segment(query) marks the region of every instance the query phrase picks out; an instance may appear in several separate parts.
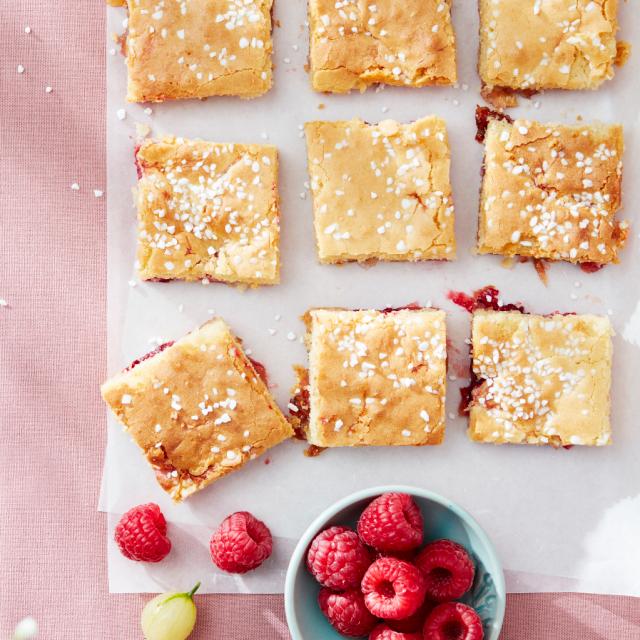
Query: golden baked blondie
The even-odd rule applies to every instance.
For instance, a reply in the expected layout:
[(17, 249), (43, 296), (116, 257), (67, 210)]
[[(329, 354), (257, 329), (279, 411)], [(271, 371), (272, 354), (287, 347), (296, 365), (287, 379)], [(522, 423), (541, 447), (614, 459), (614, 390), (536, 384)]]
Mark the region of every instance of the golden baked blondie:
[(267, 92), (272, 84), (272, 0), (127, 0), (129, 13), (126, 43), (126, 58), (128, 70), (128, 100), (134, 102), (158, 102), (174, 99), (230, 95), (251, 98)]
[(260, 145), (222, 144), (169, 137), (159, 141), (146, 140), (135, 154), (139, 175), (137, 203), (139, 225), (137, 258), (139, 275), (144, 280), (209, 280), (248, 285), (276, 284), (279, 280), (279, 255), (278, 156), (275, 147)]
[(309, 351), (308, 406), (296, 406), (294, 398), (292, 413), (300, 423), (304, 423), (299, 414), (307, 410), (305, 433), (310, 444), (322, 447), (383, 445), (433, 445), (442, 443), (445, 429), (446, 337), (445, 313), (439, 310), (415, 308), (370, 310), (313, 309), (305, 317), (308, 329), (307, 342)]
[(359, 120), (327, 122), (323, 121), (309, 122), (305, 125), (318, 254), (321, 263), (336, 263), (376, 259), (394, 261), (411, 261), (437, 259), (449, 260), (455, 258), (454, 211), (450, 180), (450, 153), (445, 122), (438, 117), (429, 116), (409, 124), (386, 120), (374, 126)]
[(485, 141), (486, 151), (479, 217), (478, 250), (481, 254), (515, 255), (599, 265), (617, 261), (619, 251), (624, 245), (628, 225), (615, 219), (621, 202), (622, 158), (624, 148), (622, 127), (618, 125), (592, 124), (567, 125), (542, 123), (526, 120), (507, 121), (492, 119), (488, 124)]
[(479, 72), (483, 83), (490, 90), (495, 87), (516, 90), (532, 91), (548, 89), (595, 89), (614, 75), (614, 67), (618, 55), (617, 30), (617, 0), (480, 0), (480, 37)]
[(451, 0), (370, 0), (309, 0), (310, 46), (310, 66), (312, 85), (316, 91), (342, 93), (355, 89), (363, 91), (370, 85), (379, 83), (415, 87), (430, 85), (450, 85), (456, 83), (456, 46), (450, 11)]
[(258, 372), (260, 367), (246, 356), (239, 342), (222, 319), (215, 318), (176, 342), (168, 344), (135, 362), (127, 369), (105, 382), (101, 390), (105, 401), (142, 451), (155, 473), (159, 484), (175, 501), (180, 501), (243, 465), (292, 435), (292, 429), (279, 409)]
[(605, 445), (610, 443), (611, 431), (609, 418), (612, 353), (612, 328), (608, 318), (591, 315), (559, 315), (542, 316), (510, 311), (477, 311), (473, 314), (472, 331), (472, 356), (474, 380), (469, 411), (469, 435), (472, 440), (489, 443), (546, 444), (557, 446), (580, 445)]

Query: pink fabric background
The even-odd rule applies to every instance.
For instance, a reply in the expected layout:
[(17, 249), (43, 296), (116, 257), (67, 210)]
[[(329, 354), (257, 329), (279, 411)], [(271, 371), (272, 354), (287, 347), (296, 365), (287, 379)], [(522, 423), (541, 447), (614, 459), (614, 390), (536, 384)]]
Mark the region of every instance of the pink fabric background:
[[(0, 309), (0, 421), (3, 444), (0, 448), (0, 638), (8, 638), (17, 620), (30, 613), (40, 622), (42, 638), (126, 640), (141, 637), (137, 621), (145, 596), (108, 596), (105, 551), (105, 517), (96, 511), (105, 436), (105, 410), (98, 395), (98, 385), (105, 375), (105, 199), (95, 199), (92, 189), (105, 187), (105, 121), (104, 8), (100, 0), (15, 0), (0, 7), (0, 204), (0, 294), (10, 305)], [(587, 640), (640, 638), (640, 599), (560, 594), (509, 596), (503, 639), (508, 640)], [(193, 639), (271, 640), (288, 638), (281, 596), (208, 596), (199, 598), (199, 623)], [(78, 193), (69, 188), (75, 181), (82, 187)], [(25, 74), (16, 73), (17, 64), (25, 65)], [(23, 32), (27, 24), (34, 30), (29, 36)]]

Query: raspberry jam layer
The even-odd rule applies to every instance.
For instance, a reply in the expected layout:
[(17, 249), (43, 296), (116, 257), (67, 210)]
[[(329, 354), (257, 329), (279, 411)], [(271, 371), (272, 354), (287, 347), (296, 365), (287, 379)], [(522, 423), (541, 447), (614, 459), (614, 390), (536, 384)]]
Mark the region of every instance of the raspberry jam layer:
[(593, 262), (583, 262), (579, 264), (580, 268), (583, 272), (588, 273), (593, 273), (597, 272), (602, 269), (606, 265), (602, 264)]
[(416, 302), (412, 302), (405, 305), (398, 307), (385, 307), (379, 311), (384, 314), (388, 314), (400, 311), (407, 310), (415, 311), (420, 310), (425, 308)]
[(474, 398), (474, 390), (481, 386), (483, 382), (483, 380), (477, 377), (471, 365), (470, 368), (470, 381), (468, 385), (460, 388), (460, 400), (458, 408), (458, 412), (461, 417), (469, 413), (470, 407)]
[(503, 304), (500, 300), (500, 292), (494, 285), (489, 285), (475, 291), (471, 295), (458, 291), (447, 291), (447, 298), (470, 313), (480, 310), (507, 311), (518, 311), (522, 313), (526, 313), (524, 306), (520, 304)]
[(168, 341), (158, 346), (158, 347), (137, 359), (132, 362), (124, 371), (130, 371), (142, 362), (152, 358), (174, 344), (174, 341)]
[(136, 145), (134, 149), (134, 161), (136, 168), (137, 176), (138, 180), (142, 178), (143, 172), (143, 171), (142, 167), (138, 158), (138, 153), (140, 149), (141, 145)]
[(475, 115), (477, 131), (475, 137), (476, 141), (483, 143), (485, 139), (488, 125), (491, 120), (502, 120), (513, 124), (513, 119), (505, 113), (493, 110), (487, 107), (477, 106)]
[(265, 366), (260, 362), (249, 357), (248, 358), (252, 365), (258, 375), (262, 380), (267, 387), (269, 386), (268, 374)]

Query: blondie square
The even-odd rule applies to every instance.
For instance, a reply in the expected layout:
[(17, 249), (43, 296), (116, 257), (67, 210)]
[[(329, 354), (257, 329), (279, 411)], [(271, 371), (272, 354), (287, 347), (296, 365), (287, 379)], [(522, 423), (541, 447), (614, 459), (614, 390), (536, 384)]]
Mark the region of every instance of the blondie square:
[(612, 348), (612, 329), (608, 318), (591, 315), (561, 315), (541, 316), (512, 312), (478, 311), (473, 314), (472, 337), (474, 387), (471, 394), (469, 435), (472, 440), (490, 443), (547, 444), (555, 446), (609, 444), (611, 432), (609, 419)]
[(172, 99), (230, 95), (250, 98), (258, 96), (269, 90), (272, 82), (272, 22), (271, 18), (272, 0), (127, 0), (129, 13), (126, 43), (126, 58), (128, 70), (128, 100), (132, 102), (159, 102)]
[(613, 76), (617, 55), (617, 0), (480, 0), (480, 37), (479, 70), (482, 81), (489, 90), (495, 87), (517, 90), (571, 89), (594, 89)]
[(451, 0), (377, 0), (370, 2), (359, 0), (309, 0), (310, 46), (310, 61), (312, 85), (316, 91), (342, 93), (355, 89), (363, 91), (370, 85), (380, 83), (416, 87), (431, 85), (450, 85), (456, 82), (456, 47), (450, 12)]
[(142, 280), (210, 280), (249, 285), (276, 284), (279, 280), (279, 254), (278, 159), (275, 147), (259, 145), (222, 144), (177, 138), (166, 138), (160, 141), (145, 141), (136, 153), (139, 177), (137, 199), (139, 228), (138, 241), (138, 271)]
[(315, 309), (307, 313), (309, 360), (308, 391), (308, 425), (305, 433), (310, 444), (323, 447), (379, 445), (433, 445), (442, 443), (445, 429), (446, 345), (445, 313), (439, 310), (406, 308), (395, 310), (365, 310)]
[(409, 124), (401, 124), (389, 119), (373, 126), (360, 120), (328, 122), (322, 121), (310, 122), (305, 125), (318, 254), (321, 263), (336, 263), (376, 259), (392, 261), (411, 261), (435, 259), (449, 260), (455, 258), (454, 211), (450, 181), (450, 150), (444, 121), (433, 115)]
[(482, 254), (516, 255), (597, 265), (616, 262), (627, 235), (627, 223), (615, 220), (621, 202), (622, 158), (624, 145), (621, 125), (598, 124), (569, 126), (520, 120), (514, 122), (492, 119), (487, 126), (484, 175), (479, 216), (478, 251)]
[(170, 343), (135, 362), (127, 369), (104, 383), (102, 393), (104, 399), (144, 454), (155, 473), (159, 484), (176, 501), (180, 501), (229, 473), (239, 469), (246, 463), (292, 435), (292, 431), (257, 371), (262, 367), (248, 359), (239, 343), (223, 320), (216, 318), (174, 343)]

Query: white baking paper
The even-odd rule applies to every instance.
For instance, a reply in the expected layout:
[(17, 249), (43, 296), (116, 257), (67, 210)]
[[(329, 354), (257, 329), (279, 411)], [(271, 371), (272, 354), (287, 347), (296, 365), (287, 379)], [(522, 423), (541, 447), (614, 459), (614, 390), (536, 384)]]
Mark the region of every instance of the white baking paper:
[[(266, 96), (252, 101), (218, 98), (151, 105), (152, 115), (143, 106), (125, 104), (125, 65), (119, 53), (108, 54), (108, 373), (114, 373), (164, 339), (175, 339), (217, 314), (223, 316), (268, 369), (276, 398), (284, 408), (294, 379), (291, 364), (305, 362), (300, 315), (310, 306), (380, 307), (429, 302), (449, 311), (450, 369), (447, 438), (443, 446), (430, 448), (373, 448), (328, 450), (316, 458), (303, 457), (304, 443), (288, 442), (178, 506), (166, 497), (137, 449), (110, 415), (105, 473), (100, 509), (109, 513), (109, 581), (111, 592), (153, 592), (203, 581), (204, 592), (281, 592), (288, 558), (297, 538), (320, 511), (352, 490), (387, 483), (420, 485), (445, 495), (471, 511), (492, 538), (503, 561), (511, 591), (582, 591), (640, 595), (640, 424), (637, 405), (640, 352), (638, 233), (640, 226), (635, 206), (640, 200), (639, 136), (640, 52), (598, 92), (550, 93), (523, 100), (513, 115), (572, 124), (578, 118), (622, 121), (626, 130), (624, 214), (635, 223), (621, 263), (589, 276), (570, 264), (552, 265), (546, 288), (528, 263), (505, 269), (499, 257), (473, 256), (482, 147), (474, 141), (474, 108), (480, 101), (476, 62), (478, 20), (475, 0), (455, 1), (454, 20), (458, 38), (460, 88), (368, 90), (364, 95), (328, 96), (312, 93), (304, 67), (307, 55), (305, 0), (276, 0), (275, 87)], [(228, 142), (277, 144), (281, 155), (282, 239), (282, 285), (245, 291), (219, 284), (140, 283), (133, 272), (136, 222), (131, 193), (136, 177), (132, 158), (137, 123), (149, 124), (154, 135), (172, 134)], [(466, 339), (471, 318), (446, 300), (447, 289), (472, 290), (490, 283), (499, 286), (505, 300), (520, 300), (533, 312), (571, 311), (610, 314), (616, 330), (613, 394), (613, 446), (565, 450), (528, 446), (473, 445), (465, 436), (465, 421), (457, 416), (458, 392), (468, 367)], [(311, 119), (411, 120), (432, 113), (447, 119), (452, 151), (452, 172), (459, 257), (455, 263), (320, 266), (316, 261), (302, 124)], [(208, 557), (208, 541), (214, 527), (229, 513), (248, 509), (268, 524), (275, 538), (275, 554), (262, 569), (240, 579), (216, 572)], [(124, 560), (110, 539), (119, 513), (148, 500), (158, 502), (169, 520), (174, 549), (166, 562), (149, 566)], [(640, 15), (633, 3), (620, 3), (622, 37), (640, 44)], [(122, 31), (124, 9), (109, 9), (109, 34)]]

